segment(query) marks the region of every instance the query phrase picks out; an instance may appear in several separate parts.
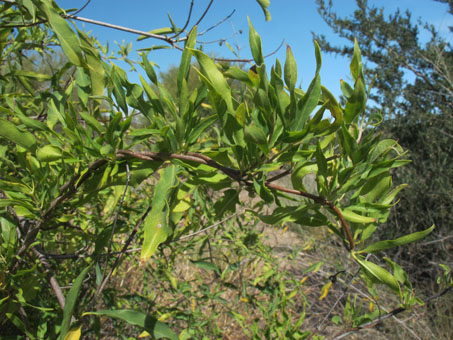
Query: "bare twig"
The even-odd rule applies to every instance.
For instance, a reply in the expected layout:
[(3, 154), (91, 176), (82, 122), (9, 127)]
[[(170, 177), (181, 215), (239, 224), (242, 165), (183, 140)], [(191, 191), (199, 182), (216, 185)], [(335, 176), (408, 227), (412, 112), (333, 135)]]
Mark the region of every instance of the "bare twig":
[(245, 211), (241, 210), (243, 211), (236, 212), (236, 213), (229, 216), (207, 227), (197, 231), (180, 237), (171, 241), (171, 242), (175, 242), (186, 239), (190, 238), (197, 235), (205, 232), (220, 225), (234, 217), (238, 215), (243, 213)]
[(90, 4), (91, 0), (88, 0), (82, 7), (73, 13), (72, 14), (72, 15), (76, 15), (83, 11), (86, 7)]
[(190, 21), (193, 8), (194, 4), (194, 0), (191, 0), (191, 5), (190, 3), (189, 11), (185, 24), (182, 29), (173, 36), (170, 38), (173, 39), (177, 38), (180, 34), (184, 32), (186, 28), (187, 28)]
[(198, 26), (201, 22), (205, 16), (208, 12), (214, 0), (210, 0), (210, 1), (208, 5), (203, 13), (199, 19), (195, 24), (195, 26)]
[(221, 20), (215, 24), (208, 28), (202, 32), (199, 33), (198, 36), (202, 36), (213, 29), (219, 26), (227, 20), (233, 16), (236, 10), (233, 10), (231, 13)]
[(424, 246), (436, 243), (443, 242), (449, 239), (453, 238), (453, 235), (449, 235), (444, 237), (443, 237), (439, 239), (434, 240), (426, 242), (420, 243), (419, 246)]
[(49, 283), (58, 301), (61, 308), (62, 309), (64, 308), (65, 304), (65, 298), (63, 294), (60, 286), (54, 275), (48, 262), (47, 261), (46, 257), (41, 252), (38, 247), (34, 246), (36, 247), (32, 247), (32, 250), (35, 255), (43, 266), (48, 276)]
[(137, 223), (129, 237), (126, 241), (121, 251), (119, 252), (114, 264), (111, 268), (109, 272), (102, 282), (98, 289), (95, 296), (99, 296), (103, 290), (106, 284), (110, 278), (113, 273), (113, 272), (118, 265), (122, 257), (127, 251), (127, 249), (147, 216), (151, 210), (151, 206), (149, 206), (143, 215)]
[[(111, 232), (109, 244), (108, 248), (107, 257), (110, 254), (114, 235), (117, 223), (127, 191), (129, 187), (130, 177), (129, 167), (126, 161), (126, 182), (121, 198), (119, 202)], [(111, 269), (106, 278), (105, 275), (107, 268), (107, 260), (104, 266), (104, 270), (103, 275), (105, 278), (98, 290), (97, 295), (99, 295), (113, 271), (122, 255), (120, 254)], [(133, 235), (135, 235), (135, 227), (134, 229)], [(148, 212), (147, 210), (146, 216)]]
[[(370, 328), (374, 327), (386, 319), (393, 317), (409, 309), (407, 308), (399, 307), (382, 316), (375, 320), (369, 322), (357, 327), (351, 328), (342, 333), (335, 336), (331, 340), (338, 340), (346, 337), (362, 329)], [(445, 289), (440, 293), (433, 296), (424, 301), (426, 305), (426, 303), (437, 299), (448, 293), (453, 287), (449, 287)], [(416, 305), (411, 308), (416, 308), (420, 307), (420, 305)]]

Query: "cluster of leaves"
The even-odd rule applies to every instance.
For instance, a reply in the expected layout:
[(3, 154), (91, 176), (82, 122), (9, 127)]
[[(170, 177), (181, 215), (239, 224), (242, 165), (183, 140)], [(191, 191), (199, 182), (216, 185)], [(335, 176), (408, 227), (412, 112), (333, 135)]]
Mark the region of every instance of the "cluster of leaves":
[[(379, 130), (397, 140), (402, 147), (408, 151), (408, 157), (413, 161), (408, 166), (397, 170), (394, 177), (396, 184), (409, 183), (409, 187), (400, 195), (400, 203), (396, 206), (381, 235), (392, 238), (403, 230), (413, 232), (433, 223), (437, 226), (436, 231), (429, 237), (439, 240), (440, 247), (413, 245), (402, 260), (408, 260), (407, 266), (414, 265), (412, 270), (421, 281), (427, 274), (433, 278), (436, 267), (425, 265), (430, 261), (452, 261), (449, 252), (450, 242), (445, 238), (451, 235), (453, 183), (453, 175), (451, 146), (453, 133), (452, 105), (453, 89), (452, 75), (453, 70), (452, 47), (433, 26), (422, 22), (423, 18), (415, 22), (408, 10), (404, 13), (397, 11), (387, 17), (383, 8), (371, 7), (367, 0), (357, 0), (357, 8), (351, 16), (339, 17), (332, 9), (332, 1), (318, 0), (319, 12), (328, 25), (340, 36), (352, 42), (357, 39), (368, 65), (365, 75), (370, 81), (374, 78), (374, 87), (370, 97), (377, 104), (385, 119)], [(354, 54), (349, 45), (339, 46), (330, 42), (323, 36), (315, 35), (324, 51), (350, 57)], [(447, 16), (453, 14), (452, 1), (434, 0), (448, 4)], [(429, 40), (425, 42), (421, 35), (424, 31), (430, 35)], [(429, 281), (422, 284), (430, 286)]]
[[(113, 63), (106, 63), (102, 57), (103, 50), (94, 39), (83, 32), (71, 29), (63, 11), (51, 0), (33, 0), (2, 4), (0, 40), (1, 47), (0, 110), (0, 220), (2, 241), (0, 264), (0, 326), (12, 335), (18, 330), (30, 338), (79, 338), (82, 330), (78, 321), (84, 320), (83, 333), (100, 332), (100, 323), (90, 315), (104, 315), (141, 327), (156, 337), (179, 338), (173, 329), (155, 318), (156, 309), (123, 309), (116, 302), (115, 291), (103, 290), (135, 235), (139, 236), (141, 248), (139, 262), (146, 267), (155, 260), (162, 261), (168, 253), (181, 251), (179, 240), (233, 214), (245, 190), (263, 202), (249, 208), (245, 214), (269, 224), (280, 225), (290, 222), (315, 228), (328, 227), (360, 268), (372, 296), (377, 295), (376, 285), (384, 285), (394, 291), (406, 308), (417, 302), (406, 275), (399, 265), (387, 259), (388, 270), (369, 260), (367, 255), (415, 241), (427, 235), (432, 228), (395, 239), (370, 243), (369, 238), (388, 217), (396, 196), (405, 185), (393, 186), (390, 170), (408, 163), (400, 157), (405, 153), (395, 140), (381, 138), (363, 119), (368, 93), (363, 74), (360, 50), (356, 42), (350, 68), (354, 84), (341, 83), (346, 102), (343, 107), (320, 82), (321, 55), (319, 47), (315, 42), (316, 72), (306, 92), (297, 87), (297, 64), (289, 46), (284, 66), (278, 61), (268, 70), (264, 62), (260, 37), (249, 21), (250, 48), (256, 65), (247, 71), (236, 66), (220, 65), (196, 48), (197, 28), (193, 27), (186, 39), (178, 71), (176, 100), (160, 82), (146, 52), (139, 63), (148, 79), (140, 78), (141, 84), (130, 83), (126, 72)], [(266, 318), (270, 336), (285, 336), (283, 328), (296, 338), (307, 338), (311, 332), (297, 333), (304, 319), (303, 313), (294, 319), (286, 309), (295, 295), (285, 297), (287, 289), (279, 273), (269, 269), (255, 284), (263, 283), (267, 297), (278, 292), (279, 301), (256, 302)], [(67, 59), (64, 65), (49, 75), (24, 68), (29, 59), (54, 53), (55, 44), (60, 47)], [(225, 276), (237, 268), (229, 264), (217, 270), (212, 260), (195, 259), (196, 265), (213, 269), (216, 275)], [(198, 64), (199, 86), (189, 90), (188, 81), (193, 56)], [(172, 264), (159, 271), (172, 287), (184, 294), (187, 287), (175, 284), (171, 272)], [(303, 185), (306, 175), (315, 175), (317, 187), (310, 191)], [(292, 188), (281, 186), (275, 180), (287, 175), (291, 177)], [(234, 80), (242, 85), (240, 94), (233, 91), (228, 80)], [(189, 314), (187, 330), (178, 330), (183, 338), (191, 338)], [(268, 265), (272, 263), (264, 248), (258, 252)], [(237, 244), (250, 257), (255, 248)], [(65, 298), (59, 284), (72, 287)], [(220, 296), (206, 293), (203, 298), (214, 301)], [(286, 318), (284, 323), (275, 313), (276, 307)], [(135, 126), (133, 118), (139, 116), (144, 124)], [(47, 86), (33, 87), (35, 81), (45, 81)], [(72, 258), (66, 262), (54, 262), (62, 258)], [(297, 283), (290, 281), (297, 295)], [(265, 212), (264, 206), (272, 207), (272, 212)]]

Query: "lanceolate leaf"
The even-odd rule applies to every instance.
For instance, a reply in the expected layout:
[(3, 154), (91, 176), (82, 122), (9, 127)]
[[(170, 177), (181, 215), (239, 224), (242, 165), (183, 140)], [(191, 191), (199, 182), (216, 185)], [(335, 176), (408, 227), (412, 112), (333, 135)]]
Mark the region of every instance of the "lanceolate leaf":
[(315, 109), (318, 104), (321, 93), (321, 86), (320, 77), (318, 73), (312, 81), (303, 98), (299, 102), (297, 110), (297, 114), (293, 122), (291, 127), (293, 131), (297, 131), (302, 129), (311, 113)]
[(364, 249), (359, 251), (359, 253), (374, 253), (391, 248), (403, 245), (410, 243), (415, 242), (425, 237), (436, 227), (434, 225), (429, 228), (423, 231), (412, 233), (396, 239), (392, 240), (379, 241), (370, 245)]
[(144, 240), (140, 257), (141, 261), (145, 261), (154, 254), (160, 244), (166, 240), (171, 231), (169, 225), (169, 207), (168, 200), (172, 189), (176, 187), (178, 180), (177, 175), (178, 169), (175, 165), (171, 165), (162, 170), (159, 180), (155, 188), (155, 192), (152, 202), (152, 208), (144, 222)]
[(232, 113), (234, 112), (232, 98), (231, 94), (231, 90), (226, 80), (222, 74), (217, 68), (217, 67), (212, 59), (202, 52), (197, 50), (192, 50), (197, 60), (200, 65), (202, 75), (209, 81), (209, 85), (220, 95), (225, 102), (229, 111)]
[(284, 79), (286, 84), (291, 92), (293, 91), (296, 85), (297, 79), (297, 65), (293, 54), (291, 49), (289, 45), (287, 46), (286, 55), (286, 59), (284, 67)]
[(89, 270), (90, 270), (91, 266), (89, 266), (82, 271), (73, 283), (73, 284), (66, 297), (65, 305), (63, 311), (63, 320), (61, 326), (60, 335), (58, 340), (63, 340), (68, 332), (75, 305), (84, 279)]
[(36, 140), (34, 136), (30, 132), (26, 131), (22, 132), (16, 126), (16, 125), (7, 120), (0, 119), (0, 136), (1, 136), (23, 147), (29, 151), (33, 151), (36, 146)]
[(355, 39), (354, 44), (354, 50), (353, 57), (350, 64), (350, 68), (351, 74), (355, 82), (360, 76), (363, 80), (363, 66), (362, 62), (360, 49), (358, 45), (357, 39)]
[(182, 84), (182, 80), (184, 79), (188, 80), (188, 78), (191, 62), (192, 54), (193, 53), (189, 50), (194, 48), (196, 41), (197, 32), (197, 28), (198, 27), (194, 26), (191, 31), (187, 40), (185, 44), (185, 48), (182, 54), (181, 61), (179, 68), (177, 82), (177, 88), (179, 93), (181, 92)]
[(157, 319), (147, 314), (138, 311), (130, 310), (99, 310), (101, 311), (89, 312), (82, 314), (85, 315), (104, 315), (113, 318), (122, 320), (132, 325), (138, 326), (144, 329), (156, 339), (167, 338), (171, 340), (178, 340), (178, 337), (168, 326), (161, 322), (157, 321)]
[(358, 257), (354, 257), (360, 265), (365, 271), (365, 273), (369, 276), (372, 281), (386, 285), (396, 292), (396, 293), (400, 294), (400, 287), (397, 280), (393, 275), (383, 268), (369, 261), (359, 259)]
[(47, 145), (37, 150), (37, 159), (40, 161), (44, 162), (48, 162), (55, 161), (61, 159), (62, 155), (62, 151), (59, 147), (52, 145)]
[(262, 52), (262, 48), (261, 39), (260, 37), (254, 28), (249, 18), (248, 17), (249, 29), (249, 42), (253, 58), (258, 66), (262, 65), (264, 62), (264, 58)]
[(270, 4), (270, 1), (268, 0), (256, 0), (261, 7), (264, 13), (266, 22), (271, 20), (271, 15), (269, 11), (267, 9)]
[(58, 13), (57, 9), (54, 4), (52, 0), (35, 0), (34, 3), (37, 3), (40, 8), (42, 8), (48, 20), (50, 25), (57, 36), (61, 45), (62, 50), (70, 62), (77, 66), (82, 66), (84, 61), (83, 60), (82, 51), (80, 47), (80, 43), (78, 37), (70, 27), (67, 21)]

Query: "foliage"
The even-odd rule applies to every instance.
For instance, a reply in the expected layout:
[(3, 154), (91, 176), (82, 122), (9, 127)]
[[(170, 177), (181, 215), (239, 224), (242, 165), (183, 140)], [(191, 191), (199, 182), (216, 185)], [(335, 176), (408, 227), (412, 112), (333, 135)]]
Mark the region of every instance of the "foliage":
[[(435, 274), (435, 266), (427, 266), (427, 261), (451, 261), (451, 243), (447, 239), (451, 235), (453, 184), (452, 150), (453, 124), (452, 47), (433, 26), (419, 21), (414, 24), (410, 12), (403, 13), (399, 11), (386, 17), (383, 8), (369, 7), (367, 0), (358, 0), (356, 10), (352, 16), (341, 18), (333, 12), (331, 0), (327, 6), (326, 1), (318, 0), (319, 12), (328, 25), (340, 36), (352, 41), (356, 39), (369, 66), (366, 72), (369, 80), (374, 79), (374, 90), (369, 97), (377, 103), (385, 118), (380, 128), (385, 134), (394, 138), (408, 151), (408, 157), (413, 161), (408, 166), (394, 171), (395, 184), (410, 183), (400, 197), (400, 202), (395, 208), (381, 234), (387, 237), (394, 237), (403, 230), (413, 232), (432, 224), (438, 226), (432, 236), (443, 246), (437, 247), (412, 245), (404, 256), (408, 266), (412, 264), (418, 280), (422, 280), (427, 274), (433, 279)], [(323, 50), (351, 57), (354, 51), (348, 46), (334, 46), (322, 36), (318, 37)], [(425, 29), (431, 36), (428, 41), (423, 42), (420, 34)], [(449, 3), (448, 14), (453, 14), (451, 1), (443, 1)]]
[[(225, 302), (220, 292), (227, 286), (239, 300), (251, 303), (244, 311), (229, 310), (230, 316), (252, 338), (319, 338), (315, 333), (303, 327), (307, 302), (295, 303), (305, 299), (301, 281), (284, 275), (256, 231), (258, 221), (279, 226), (290, 222), (316, 229), (328, 227), (331, 237), (341, 241), (349, 260), (354, 262), (373, 299), (382, 287), (391, 289), (405, 309), (419, 302), (414, 296), (412, 286), (402, 268), (391, 260), (367, 255), (420, 239), (432, 230), (374, 243), (369, 241), (379, 224), (385, 223), (398, 193), (405, 185), (393, 186), (391, 170), (406, 164), (403, 150), (395, 140), (382, 138), (372, 125), (363, 124), (368, 91), (363, 73), (360, 50), (356, 42), (351, 63), (352, 86), (344, 83), (345, 105), (341, 106), (320, 80), (321, 52), (315, 41), (316, 75), (306, 91), (297, 87), (297, 64), (289, 46), (284, 66), (277, 60), (268, 73), (261, 48), (261, 39), (249, 20), (250, 47), (256, 66), (247, 72), (234, 65), (221, 65), (195, 47), (198, 29), (194, 26), (186, 38), (178, 71), (176, 100), (158, 79), (146, 52), (139, 63), (149, 79), (140, 76), (141, 84), (130, 83), (126, 71), (102, 58), (108, 51), (86, 33), (70, 28), (68, 16), (51, 0), (36, 0), (2, 4), (0, 37), (2, 69), (0, 81), (0, 143), (1, 237), (0, 326), (4, 335), (22, 335), (32, 339), (50, 338), (75, 339), (84, 336), (101, 337), (109, 322), (124, 338), (120, 321), (138, 327), (156, 338), (201, 338), (208, 322), (215, 337), (223, 331), (215, 326), (215, 302)], [(152, 289), (125, 298), (113, 287), (105, 288), (113, 273), (129, 262), (138, 267), (140, 286), (154, 282)], [(63, 66), (48, 73), (38, 73), (23, 66), (34, 56), (52, 54), (57, 44), (68, 60)], [(211, 285), (203, 279), (189, 282), (175, 279), (183, 255), (193, 268), (200, 268), (212, 274)], [(252, 284), (234, 280), (245, 260), (256, 270)], [(141, 249), (140, 257), (124, 258), (136, 235)], [(200, 83), (194, 89), (188, 86), (193, 56)], [(218, 235), (195, 238), (186, 244), (181, 241), (218, 226)], [(316, 177), (316, 188), (308, 191), (303, 181), (308, 174)], [(245, 88), (241, 95), (232, 91), (228, 78), (239, 82)], [(293, 187), (285, 187), (275, 182), (288, 174)], [(48, 80), (47, 87), (32, 88), (30, 80)], [(143, 117), (144, 125), (136, 128), (131, 124), (133, 116)], [(260, 315), (251, 323), (245, 321), (249, 309)], [(306, 269), (303, 274), (320, 269), (321, 262)], [(202, 107), (212, 109), (211, 115), (198, 115)], [(360, 325), (361, 312), (355, 312), (354, 323)], [(184, 31), (173, 25), (169, 33), (178, 34)], [(269, 19), (266, 1), (258, 1)], [(322, 288), (322, 300), (328, 293), (330, 284)], [(61, 286), (72, 286), (64, 297)], [(182, 294), (182, 301), (171, 298)], [(130, 279), (125, 269), (123, 279)]]

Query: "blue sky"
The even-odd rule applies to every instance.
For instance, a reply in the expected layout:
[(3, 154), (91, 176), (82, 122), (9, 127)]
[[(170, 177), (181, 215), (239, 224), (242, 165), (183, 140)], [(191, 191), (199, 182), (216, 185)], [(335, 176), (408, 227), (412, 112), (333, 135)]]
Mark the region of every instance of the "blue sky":
[[(341, 43), (319, 16), (314, 0), (272, 0), (269, 9), (273, 19), (266, 23), (262, 12), (255, 0), (216, 0), (197, 31), (203, 31), (219, 22), (234, 10), (234, 16), (198, 39), (202, 41), (210, 41), (226, 38), (229, 44), (236, 48), (242, 58), (252, 58), (248, 45), (248, 31), (247, 16), (249, 16), (257, 32), (261, 35), (264, 53), (269, 53), (276, 49), (283, 40), (290, 45), (298, 65), (298, 81), (305, 90), (314, 76), (315, 61), (311, 31), (324, 34), (331, 40)], [(177, 26), (183, 26), (186, 21), (190, 0), (131, 0), (127, 1), (113, 0), (91, 0), (90, 4), (81, 12), (79, 16), (145, 31), (169, 26), (167, 13), (170, 13)], [(447, 14), (447, 5), (429, 0), (369, 0), (369, 4), (378, 7), (384, 7), (386, 14), (391, 14), (398, 8), (411, 11), (414, 22), (419, 17), (432, 24), (451, 41), (452, 35), (448, 30), (448, 25), (453, 25), (452, 16)], [(340, 95), (340, 79), (349, 80), (349, 61), (332, 55), (323, 54), (323, 66), (321, 72), (321, 82), (336, 95)], [(163, 44), (150, 38), (137, 43), (136, 35), (89, 24), (77, 22), (78, 26), (90, 31), (104, 44), (108, 42), (112, 48), (115, 42), (133, 42), (133, 50)], [(149, 59), (159, 65), (161, 71), (165, 71), (169, 66), (178, 64), (181, 53), (176, 50), (156, 50), (149, 53)], [(333, 0), (336, 13), (348, 15), (354, 12), (355, 0)], [(217, 56), (235, 58), (225, 45), (221, 46), (217, 43), (205, 45), (205, 51), (212, 52)], [(208, 4), (209, 0), (195, 0), (191, 24), (197, 20)], [(79, 8), (87, 1), (75, 0), (56, 0), (61, 8)], [(283, 64), (285, 57), (285, 46), (265, 61), (269, 66), (274, 63), (277, 56)], [(130, 73), (130, 79), (138, 83), (138, 77)], [(136, 53), (132, 53), (130, 58), (137, 59)], [(128, 65), (120, 65), (128, 70)]]

